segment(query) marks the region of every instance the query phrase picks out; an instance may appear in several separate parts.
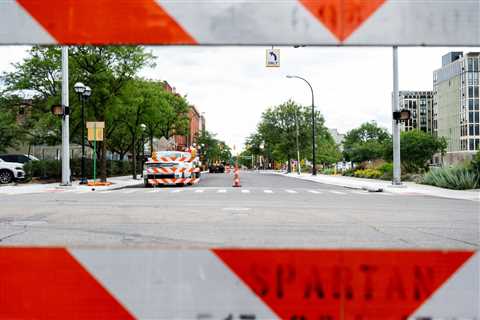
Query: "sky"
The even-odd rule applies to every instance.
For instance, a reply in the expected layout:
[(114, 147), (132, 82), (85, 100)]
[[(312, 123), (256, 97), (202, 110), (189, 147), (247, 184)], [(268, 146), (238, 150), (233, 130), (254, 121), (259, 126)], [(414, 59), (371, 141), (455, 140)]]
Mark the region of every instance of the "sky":
[[(141, 76), (149, 79), (166, 80), (182, 95), (187, 95), (188, 102), (205, 114), (207, 130), (217, 134), (217, 138), (225, 141), (237, 150), (241, 149), (247, 136), (254, 133), (263, 111), (269, 107), (277, 105), (291, 99), (308, 107), (311, 103), (311, 95), (308, 86), (300, 79), (287, 79), (286, 75), (297, 75), (307, 79), (314, 89), (315, 105), (325, 118), (327, 127), (337, 129), (342, 134), (368, 121), (374, 121), (391, 131), (391, 93), (393, 89), (392, 68), (392, 48), (378, 47), (280, 47), (280, 68), (265, 68), (265, 52), (268, 47), (169, 46), (147, 47), (156, 57), (156, 67), (141, 70)], [(480, 48), (442, 48), (407, 47), (399, 49), (399, 90), (432, 90), (433, 71), (441, 67), (441, 56), (450, 51), (480, 51)], [(0, 73), (13, 70), (11, 63), (19, 61), (26, 57), (28, 47), (14, 46), (0, 47)]]

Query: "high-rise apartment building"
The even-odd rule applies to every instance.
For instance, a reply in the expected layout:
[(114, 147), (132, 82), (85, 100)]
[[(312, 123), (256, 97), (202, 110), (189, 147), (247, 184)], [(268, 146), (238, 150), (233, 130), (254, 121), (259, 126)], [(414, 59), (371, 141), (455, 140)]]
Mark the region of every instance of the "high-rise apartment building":
[(442, 57), (442, 67), (433, 73), (433, 132), (440, 137), (445, 137), (448, 144), (446, 162), (450, 163), (463, 161), (471, 159), (472, 155), (480, 149), (479, 93), (480, 89), (479, 83), (480, 75), (480, 52), (472, 52), (464, 54), (460, 52), (451, 52)]
[(399, 91), (399, 100), (400, 110), (405, 109), (411, 111), (411, 118), (402, 124), (401, 130), (406, 131), (417, 129), (427, 132), (432, 133), (433, 123), (433, 91)]

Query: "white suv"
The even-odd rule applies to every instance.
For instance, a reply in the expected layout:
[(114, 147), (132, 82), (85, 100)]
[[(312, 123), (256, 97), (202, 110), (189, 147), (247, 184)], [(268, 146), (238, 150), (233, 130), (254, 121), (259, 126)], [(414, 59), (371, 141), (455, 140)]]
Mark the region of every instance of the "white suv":
[(4, 160), (0, 159), (0, 184), (6, 184), (10, 183), (15, 180), (21, 180), (25, 179), (25, 172), (23, 168), (23, 164), (21, 163), (9, 162), (5, 162)]

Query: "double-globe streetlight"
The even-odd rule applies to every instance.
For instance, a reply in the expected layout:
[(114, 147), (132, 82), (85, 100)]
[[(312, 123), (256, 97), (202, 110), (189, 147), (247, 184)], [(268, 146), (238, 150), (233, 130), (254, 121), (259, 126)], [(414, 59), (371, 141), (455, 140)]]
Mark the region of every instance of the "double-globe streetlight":
[(312, 170), (312, 174), (314, 177), (317, 173), (316, 164), (316, 139), (315, 120), (314, 99), (314, 94), (313, 89), (310, 83), (305, 79), (301, 77), (293, 75), (287, 75), (286, 77), (290, 79), (295, 78), (303, 80), (309, 87), (311, 91), (312, 103), (311, 102), (312, 118), (312, 165), (313, 163)]
[(85, 86), (82, 82), (77, 82), (74, 86), (74, 90), (77, 94), (81, 103), (81, 124), (82, 122), (81, 129), (81, 145), (82, 149), (81, 170), (81, 175), (80, 184), (87, 184), (87, 180), (85, 176), (86, 172), (86, 166), (85, 143), (85, 117), (84, 106), (85, 102), (91, 95), (92, 90), (89, 86)]

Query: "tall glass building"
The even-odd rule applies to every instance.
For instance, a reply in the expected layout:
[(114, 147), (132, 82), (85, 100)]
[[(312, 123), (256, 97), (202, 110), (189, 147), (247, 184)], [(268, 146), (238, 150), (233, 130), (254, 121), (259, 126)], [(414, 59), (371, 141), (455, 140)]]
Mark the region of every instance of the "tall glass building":
[(446, 162), (451, 163), (459, 162), (471, 159), (474, 153), (480, 149), (479, 93), (480, 89), (479, 81), (480, 77), (480, 52), (472, 52), (464, 54), (461, 52), (451, 52), (442, 57), (442, 67), (433, 73), (433, 131), (437, 136), (446, 138), (448, 144)]

